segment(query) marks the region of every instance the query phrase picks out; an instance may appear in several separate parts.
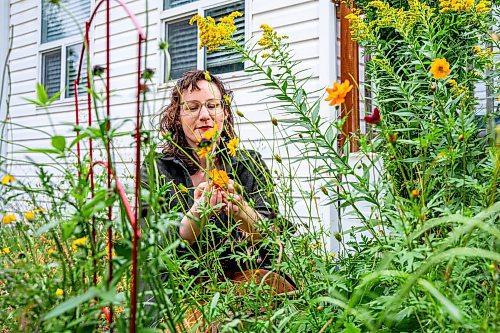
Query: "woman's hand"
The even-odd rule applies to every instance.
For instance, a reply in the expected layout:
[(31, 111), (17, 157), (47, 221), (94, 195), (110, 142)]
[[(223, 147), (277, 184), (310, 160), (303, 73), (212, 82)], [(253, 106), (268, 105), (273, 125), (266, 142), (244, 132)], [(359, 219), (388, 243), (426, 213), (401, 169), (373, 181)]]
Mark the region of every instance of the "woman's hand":
[[(182, 238), (186, 240), (191, 244), (196, 240), (201, 231), (200, 225), (196, 221), (196, 220), (200, 221), (201, 215), (199, 212), (199, 208), (205, 206), (205, 201), (208, 197), (208, 206), (213, 207), (219, 204), (224, 203), (223, 198), (223, 191), (220, 189), (215, 189), (212, 183), (202, 182), (195, 188), (194, 195), (194, 202), (187, 214), (183, 217), (179, 231)], [(216, 209), (216, 211), (220, 210), (226, 206), (219, 205), (220, 207)]]
[[(200, 207), (204, 206), (204, 202), (208, 197), (208, 206), (213, 207), (222, 203), (225, 203), (223, 199), (224, 195), (222, 189), (218, 188), (214, 188), (213, 183), (202, 182), (195, 188), (194, 193), (194, 201), (193, 205), (190, 210), (192, 212), (197, 212)], [(225, 207), (222, 206), (214, 210), (219, 211)]]
[(241, 195), (237, 194), (235, 188), (235, 182), (231, 179), (229, 179), (228, 184), (227, 191), (222, 192), (222, 198), (225, 205), (225, 211), (227, 215), (237, 219), (239, 219), (242, 212), (242, 207), (244, 207), (246, 203)]

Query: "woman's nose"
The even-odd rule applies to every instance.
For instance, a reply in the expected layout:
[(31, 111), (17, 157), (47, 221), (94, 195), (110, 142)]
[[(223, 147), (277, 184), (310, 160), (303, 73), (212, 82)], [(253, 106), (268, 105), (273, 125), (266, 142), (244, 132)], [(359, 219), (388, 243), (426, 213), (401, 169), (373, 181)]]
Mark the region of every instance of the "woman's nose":
[(208, 108), (204, 104), (200, 106), (199, 116), (200, 120), (207, 119), (211, 118), (210, 117), (210, 114)]

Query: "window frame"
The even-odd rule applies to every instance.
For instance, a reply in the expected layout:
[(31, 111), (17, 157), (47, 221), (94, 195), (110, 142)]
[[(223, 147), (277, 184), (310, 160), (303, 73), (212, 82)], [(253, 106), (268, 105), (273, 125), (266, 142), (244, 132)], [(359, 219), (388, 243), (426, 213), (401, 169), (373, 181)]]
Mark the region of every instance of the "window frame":
[[(42, 84), (44, 66), (43, 65), (43, 54), (50, 52), (60, 50), (61, 58), (61, 64), (60, 85), (59, 90), (61, 94), (55, 102), (68, 102), (73, 100), (74, 96), (66, 97), (66, 86), (67, 48), (79, 44), (83, 44), (83, 39), (84, 37), (77, 34), (52, 41), (42, 43), (42, 10), (43, 0), (38, 0), (38, 19), (37, 23), (38, 27), (37, 32), (37, 82)], [(88, 0), (90, 8), (90, 14), (91, 14), (96, 0)], [(89, 36), (92, 36), (93, 25), (91, 26), (89, 32)], [(84, 34), (85, 32), (85, 22), (82, 22), (82, 28)], [(89, 52), (92, 56), (92, 48), (90, 44), (89, 48)], [(68, 86), (69, 88), (69, 81)]]
[[(191, 17), (197, 14), (204, 17), (205, 11), (222, 6), (227, 6), (238, 2), (243, 1), (245, 6), (244, 15), (244, 39), (247, 40), (251, 35), (251, 0), (200, 0), (189, 3), (168, 9), (163, 9), (163, 2), (162, 0), (158, 24), (160, 31), (158, 35), (158, 43), (162, 40), (167, 41), (167, 23), (174, 22)], [(165, 76), (166, 66), (164, 54), (160, 50), (158, 57), (162, 75), (160, 76), (160, 86), (171, 86), (177, 79), (172, 79), (166, 80)], [(196, 68), (203, 70), (206, 68), (205, 59), (206, 48), (199, 49), (200, 42), (198, 37), (196, 41), (197, 49), (197, 61)], [(243, 65), (243, 70), (218, 74), (223, 80), (234, 78), (238, 78), (244, 76), (244, 70), (249, 66), (249, 62), (245, 61)]]

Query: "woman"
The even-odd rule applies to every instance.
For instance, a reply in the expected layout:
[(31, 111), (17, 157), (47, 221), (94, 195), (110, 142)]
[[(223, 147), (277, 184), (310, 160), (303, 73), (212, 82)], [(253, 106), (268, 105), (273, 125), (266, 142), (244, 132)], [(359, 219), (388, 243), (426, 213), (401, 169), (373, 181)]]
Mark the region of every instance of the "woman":
[[(199, 262), (199, 266), (215, 270), (219, 278), (240, 281), (256, 278), (262, 280), (277, 293), (294, 290), (291, 281), (265, 269), (270, 267), (273, 260), (267, 251), (257, 249), (261, 239), (269, 236), (269, 229), (274, 230), (279, 228), (261, 227), (276, 222), (277, 199), (273, 193), (268, 170), (258, 153), (241, 149), (235, 152), (234, 120), (229, 103), (233, 94), (218, 78), (206, 72), (197, 70), (185, 73), (172, 89), (170, 103), (161, 114), (161, 131), (167, 134), (169, 141), (163, 150), (163, 155), (156, 160), (156, 177), (148, 177), (147, 172), (143, 172), (143, 185), (150, 187), (147, 180), (153, 178), (162, 180), (158, 188), (166, 188), (162, 197), (166, 209), (180, 208), (183, 215), (178, 228), (178, 236), (189, 243), (189, 248), (179, 250), (179, 254), (189, 256)], [(202, 269), (191, 271), (198, 275)]]

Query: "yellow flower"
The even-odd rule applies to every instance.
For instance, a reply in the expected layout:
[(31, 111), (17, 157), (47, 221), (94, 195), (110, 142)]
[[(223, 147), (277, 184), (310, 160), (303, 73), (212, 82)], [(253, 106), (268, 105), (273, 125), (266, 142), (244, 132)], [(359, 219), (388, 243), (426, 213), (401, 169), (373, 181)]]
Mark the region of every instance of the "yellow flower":
[(232, 157), (236, 156), (236, 148), (238, 147), (239, 143), (239, 138), (234, 138), (230, 140), (227, 146), (229, 155), (234, 156)]
[(53, 253), (55, 253), (55, 250), (51, 248), (49, 248), (47, 252), (50, 257)]
[(433, 75), (435, 79), (443, 79), (447, 77), (451, 72), (450, 68), (450, 64), (447, 62), (445, 58), (436, 58), (431, 65), (430, 73)]
[(327, 94), (328, 92), (328, 97), (324, 100), (326, 101), (330, 101), (329, 105), (332, 106), (344, 103), (347, 93), (351, 91), (353, 87), (348, 80), (346, 80), (341, 84), (334, 82), (334, 86), (331, 88), (326, 88)]
[(35, 212), (33, 211), (29, 211), (25, 213), (24, 216), (27, 221), (33, 221), (35, 218)]
[(218, 23), (211, 17), (209, 16), (205, 18), (198, 15), (193, 16), (190, 20), (190, 25), (194, 24), (195, 21), (199, 30), (200, 48), (207, 47), (207, 52), (213, 52), (218, 50), (222, 46), (230, 45), (235, 42), (231, 40), (232, 35), (237, 31), (234, 20), (237, 17), (243, 16), (243, 14), (237, 11), (235, 11), (225, 17), (220, 18)]
[(204, 132), (203, 134), (203, 138), (207, 140), (212, 140), (217, 132), (218, 128), (217, 124), (215, 123), (213, 128)]
[(0, 254), (9, 254), (10, 252), (10, 248), (8, 247), (4, 248), (0, 251)]
[(77, 250), (78, 248), (79, 247), (84, 246), (87, 240), (87, 237), (81, 237), (83, 238), (79, 238), (72, 241), (71, 247), (73, 250)]
[(65, 293), (64, 292), (62, 289), (58, 288), (55, 293), (56, 296), (61, 296)]
[(261, 24), (260, 27), (263, 31), (264, 32), (265, 32), (269, 33), (273, 31), (273, 28), (266, 24)]
[(210, 82), (212, 81), (211, 76), (209, 72), (210, 71), (205, 71), (204, 74), (205, 80)]
[(208, 145), (208, 146), (200, 148), (197, 151), (197, 153), (200, 158), (207, 157), (212, 150), (212, 145)]
[(16, 180), (13, 176), (9, 175), (5, 175), (2, 179), (1, 183), (3, 184), (1, 185), (6, 185), (10, 183), (15, 181)]
[(8, 215), (4, 215), (2, 219), (2, 223), (6, 225), (12, 223), (16, 221), (16, 216), (13, 214), (6, 214)]
[(231, 105), (231, 99), (228, 95), (224, 95), (223, 97), (224, 101), (228, 106)]
[(223, 170), (214, 169), (209, 172), (209, 176), (212, 180), (214, 184), (215, 185), (221, 188), (226, 188), (229, 180), (227, 173)]
[(473, 49), (474, 53), (479, 53), (480, 52), (482, 48), (479, 46), (474, 46)]

